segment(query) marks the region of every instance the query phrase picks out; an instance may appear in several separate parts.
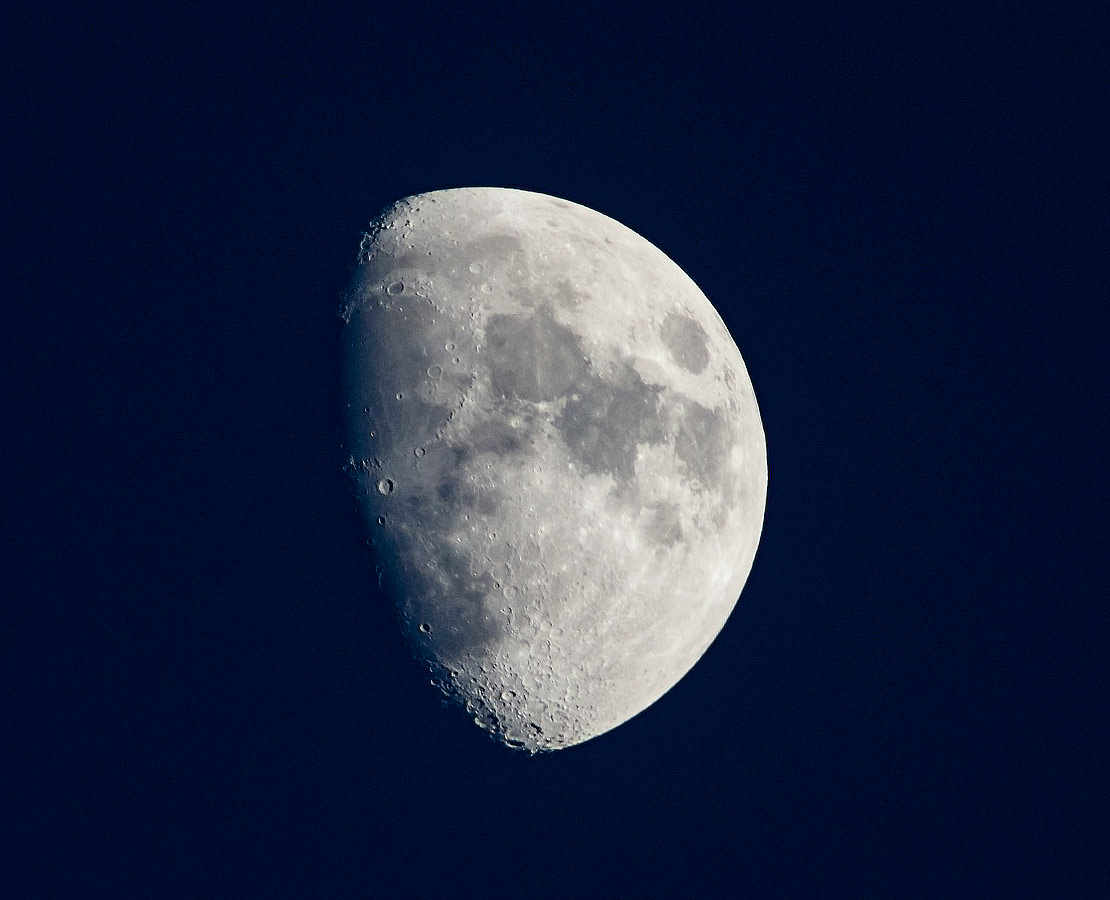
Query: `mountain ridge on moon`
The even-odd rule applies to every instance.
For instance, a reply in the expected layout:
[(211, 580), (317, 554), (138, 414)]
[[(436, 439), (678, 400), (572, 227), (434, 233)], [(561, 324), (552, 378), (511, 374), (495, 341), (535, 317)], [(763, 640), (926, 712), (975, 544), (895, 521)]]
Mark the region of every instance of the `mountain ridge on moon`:
[(505, 744), (535, 752), (571, 746), (609, 730), (647, 707), (679, 680), (709, 646), (731, 612), (752, 564), (761, 529), (767, 482), (765, 441), (751, 382), (730, 334), (698, 287), (657, 248), (615, 221), (584, 207), (540, 194), (496, 187), (436, 191), (399, 201), (380, 215), (364, 237), (342, 313), (351, 473), (361, 512), (407, 637), (444, 693)]

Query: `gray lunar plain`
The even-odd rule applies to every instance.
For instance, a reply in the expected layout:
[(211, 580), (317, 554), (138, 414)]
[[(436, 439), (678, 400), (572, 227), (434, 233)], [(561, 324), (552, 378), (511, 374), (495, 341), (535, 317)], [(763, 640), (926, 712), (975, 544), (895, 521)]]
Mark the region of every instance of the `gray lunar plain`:
[(599, 212), (551, 196), (510, 189), (478, 188), (437, 191), (401, 200), (382, 213), (366, 233), (342, 310), (350, 472), (386, 587), (396, 603), (405, 633), (443, 691), (504, 744), (534, 752), (568, 747), (606, 732), (645, 709), (674, 685), (700, 658), (729, 617), (752, 566), (762, 526), (767, 484), (766, 444), (752, 384), (733, 339), (706, 297), (680, 268), (644, 238)]

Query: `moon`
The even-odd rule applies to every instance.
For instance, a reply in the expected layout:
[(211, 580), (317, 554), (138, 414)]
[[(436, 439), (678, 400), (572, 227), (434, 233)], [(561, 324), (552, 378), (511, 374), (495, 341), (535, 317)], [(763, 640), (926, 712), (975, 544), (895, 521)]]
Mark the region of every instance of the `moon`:
[(607, 732), (647, 708), (679, 681), (705, 652), (732, 612), (753, 563), (762, 528), (768, 477), (765, 437), (751, 381), (731, 334), (695, 282), (654, 245), (611, 218), (576, 203), (537, 193), (499, 187), (434, 191), (403, 199), (381, 213), (365, 234), (341, 310), (349, 459), (347, 466), (385, 586), (409, 641), (443, 693), (502, 743), (532, 752), (566, 748)]

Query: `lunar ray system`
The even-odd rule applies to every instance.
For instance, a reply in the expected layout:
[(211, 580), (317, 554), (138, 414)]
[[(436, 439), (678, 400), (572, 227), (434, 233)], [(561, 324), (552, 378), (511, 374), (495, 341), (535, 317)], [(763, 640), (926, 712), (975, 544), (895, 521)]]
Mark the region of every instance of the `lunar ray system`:
[(436, 191), (403, 199), (385, 210), (366, 232), (342, 308), (349, 471), (387, 592), (396, 604), (405, 634), (443, 693), (507, 746), (534, 752), (570, 747), (608, 731), (652, 705), (691, 669), (723, 627), (747, 579), (761, 534), (768, 478), (765, 439), (752, 385), (735, 342), (706, 297), (676, 263), (638, 234), (596, 211), (552, 196), (512, 189), (477, 188)]

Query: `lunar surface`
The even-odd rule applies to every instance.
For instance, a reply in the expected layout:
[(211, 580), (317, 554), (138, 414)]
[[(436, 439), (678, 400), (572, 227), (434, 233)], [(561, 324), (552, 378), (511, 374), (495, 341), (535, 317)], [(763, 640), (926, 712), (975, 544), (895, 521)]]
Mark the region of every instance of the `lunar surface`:
[(650, 706), (695, 664), (724, 625), (749, 574), (761, 532), (767, 484), (766, 445), (752, 384), (733, 339), (705, 296), (681, 269), (647, 240), (600, 213), (561, 199), (520, 190), (477, 188), (438, 191), (404, 199), (381, 213), (365, 236), (341, 311), (348, 414), (349, 470), (385, 585), (409, 640), (443, 692), (504, 744), (534, 752), (565, 748), (606, 732)]

